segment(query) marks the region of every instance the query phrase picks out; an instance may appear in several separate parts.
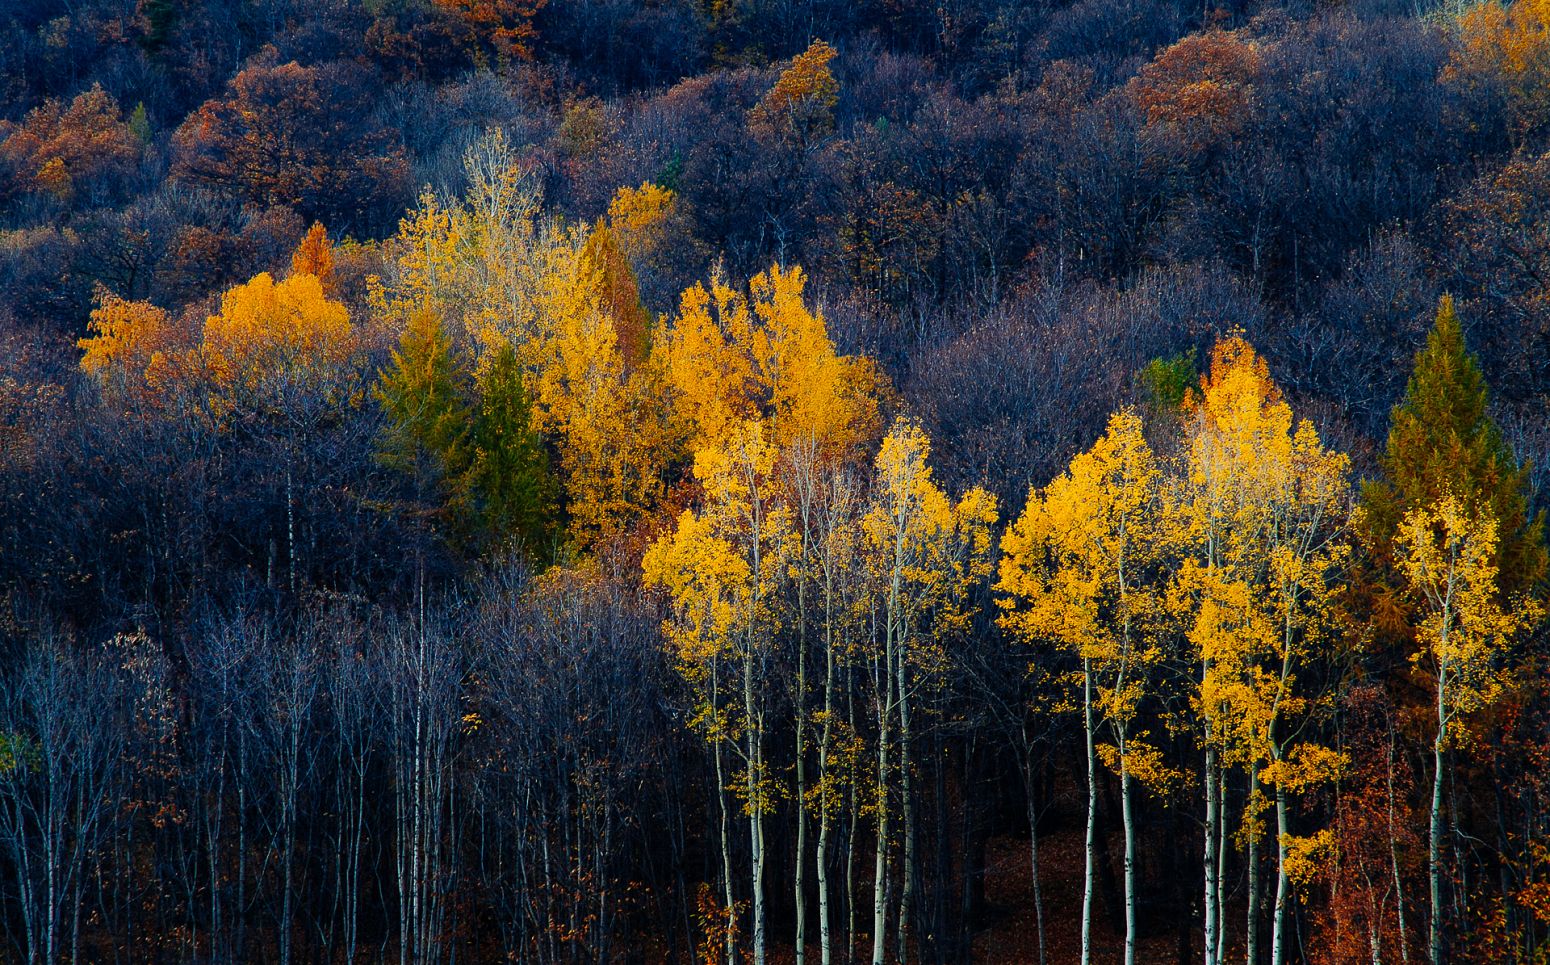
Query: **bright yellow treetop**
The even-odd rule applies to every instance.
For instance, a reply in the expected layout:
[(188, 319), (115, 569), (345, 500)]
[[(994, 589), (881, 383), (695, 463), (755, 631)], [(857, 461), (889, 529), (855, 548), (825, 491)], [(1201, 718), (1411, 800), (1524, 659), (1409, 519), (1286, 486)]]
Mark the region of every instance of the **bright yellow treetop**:
[(1485, 511), (1469, 512), (1462, 500), (1450, 494), (1434, 505), (1418, 507), (1405, 516), (1396, 535), (1396, 549), (1408, 589), (1424, 607), (1413, 661), (1428, 671), (1439, 687), (1440, 745), (1459, 742), (1468, 733), (1451, 725), (1497, 702), (1509, 685), (1507, 650), (1514, 634), (1538, 620), (1540, 606), (1531, 600), (1512, 600), (1508, 606), (1499, 597), (1494, 560), (1498, 535), (1496, 520)]
[(1297, 422), (1262, 360), (1242, 338), (1230, 337), (1217, 344), (1199, 395), (1189, 401), (1187, 475), (1178, 494), (1185, 556), (1172, 601), (1201, 669), (1197, 697), (1209, 741), (1217, 742), (1226, 760), (1264, 768), (1263, 777), (1304, 786), (1310, 779), (1286, 753), (1285, 722), (1309, 709), (1297, 686), (1298, 674), (1309, 662), (1328, 659), (1338, 626), (1333, 608), (1339, 579), (1349, 561), (1350, 482), (1348, 457), (1325, 448), (1311, 422)]
[(261, 273), (245, 284), (235, 286), (223, 295), (219, 313), (206, 318), (200, 353), (217, 390), (228, 397), (267, 395), (310, 389), (326, 389), (350, 362), (356, 343), (347, 308), (325, 296), (320, 280), (312, 274), (296, 274), (278, 284), (268, 273)]
[(88, 321), (89, 336), (76, 343), (83, 353), (79, 364), (83, 372), (95, 378), (105, 391), (143, 401), (149, 400), (158, 393), (159, 373), (178, 339), (175, 327), (164, 310), (148, 302), (127, 300), (102, 291)]
[(759, 417), (766, 421), (773, 444), (781, 448), (803, 439), (816, 439), (825, 450), (846, 450), (863, 442), (877, 431), (877, 374), (866, 360), (838, 355), (821, 314), (811, 311), (803, 300), (805, 277), (801, 269), (773, 267), (753, 279), (747, 296), (714, 278), (709, 290), (699, 284), (684, 293), (680, 313), (663, 343), (663, 370), (690, 427), (691, 446), (715, 445), (741, 421)]

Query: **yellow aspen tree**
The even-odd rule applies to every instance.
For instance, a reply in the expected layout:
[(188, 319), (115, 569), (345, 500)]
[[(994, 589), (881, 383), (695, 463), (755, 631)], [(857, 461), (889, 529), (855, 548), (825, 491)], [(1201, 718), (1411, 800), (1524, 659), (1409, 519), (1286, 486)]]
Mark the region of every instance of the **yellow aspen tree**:
[[(795, 799), (804, 805), (797, 810), (796, 865), (793, 887), (797, 912), (795, 949), (798, 961), (806, 960), (807, 913), (808, 811), (812, 811), (819, 823), (815, 860), (817, 864), (820, 954), (826, 965), (833, 960), (833, 942), (828, 865), (833, 824), (856, 764), (850, 723), (840, 719), (836, 691), (845, 685), (838, 679), (856, 633), (857, 583), (846, 578), (857, 564), (859, 485), (853, 462), (825, 449), (811, 434), (788, 445), (780, 457), (780, 476), (793, 516), (796, 539), (788, 590), (794, 597), (790, 611), (796, 662), (794, 687)], [(809, 662), (815, 648), (822, 667), (822, 710), (809, 711)], [(810, 729), (817, 729), (817, 781), (809, 783)]]
[(1098, 735), (1104, 729), (1114, 741), (1100, 750), (1105, 763), (1119, 775), (1124, 833), (1125, 963), (1134, 965), (1136, 944), (1135, 836), (1131, 797), (1134, 778), (1155, 786), (1167, 782), (1159, 754), (1133, 726), (1154, 670), (1164, 657), (1158, 638), (1170, 526), (1161, 470), (1143, 435), (1141, 419), (1132, 411), (1113, 414), (1105, 435), (1042, 491), (1031, 491), (1026, 511), (1004, 536), (1000, 575), (1004, 625), (1024, 643), (1052, 642), (1077, 659), (1081, 669), (1072, 679), (1080, 694), (1086, 744), (1088, 800), (1082, 922), (1082, 963), (1091, 961), (1091, 922), (1096, 850)]
[(966, 630), (972, 611), (968, 598), (970, 590), (990, 577), (991, 531), (997, 517), (995, 498), (977, 487), (955, 504), (934, 482), (928, 460), (931, 442), (919, 424), (901, 417), (884, 438), (877, 459), (868, 507), (862, 523), (865, 563), (872, 606), (880, 623), (881, 647), (873, 647), (877, 684), (873, 710), (876, 728), (874, 813), (877, 829), (874, 862), (872, 962), (880, 965), (885, 959), (890, 838), (893, 809), (889, 783), (897, 770), (904, 845), (897, 938), (899, 960), (907, 960), (908, 922), (918, 873), (912, 768), (913, 696), (939, 676), (947, 659), (945, 643)]
[(521, 350), (532, 377), (536, 427), (554, 439), (566, 493), (572, 540), (582, 547), (622, 530), (660, 495), (665, 467), (677, 450), (669, 436), (657, 370), (650, 365), (630, 366), (619, 342), (619, 330), (603, 301), (602, 270), (587, 256), (578, 236), (566, 249), (556, 251), (535, 300), (539, 329)]
[[(701, 449), (696, 455), (694, 473), (704, 492), (701, 509), (682, 513), (674, 531), (653, 544), (642, 562), (647, 583), (666, 588), (674, 607), (666, 627), (686, 679), (695, 686), (700, 703), (694, 720), (714, 746), (726, 749), (742, 763), (737, 792), (749, 829), (753, 960), (758, 965), (765, 963), (767, 945), (765, 875), (768, 862), (766, 818), (773, 808), (776, 789), (765, 755), (770, 723), (768, 672), (782, 621), (779, 590), (788, 573), (795, 542), (791, 513), (781, 496), (776, 453), (758, 422), (746, 422), (724, 446)], [(740, 687), (740, 700), (720, 695), (722, 663)], [(724, 864), (731, 849), (723, 837)], [(725, 784), (717, 754), (718, 780)], [(734, 906), (729, 884), (727, 907)]]
[(456, 209), (444, 204), (428, 189), (420, 195), (417, 205), (400, 220), (396, 234), (385, 242), (383, 248), (386, 276), (371, 275), (367, 280), (368, 302), (373, 319), (393, 336), (400, 335), (417, 313), (429, 311), (440, 317), (451, 317), (452, 281), (458, 269), (461, 224)]
[[(815, 855), (818, 889), (820, 955), (822, 965), (832, 965), (834, 958), (832, 899), (829, 865), (835, 823), (847, 793), (855, 794), (860, 753), (853, 721), (843, 714), (839, 698), (851, 688), (841, 676), (849, 671), (853, 646), (859, 631), (857, 624), (859, 585), (851, 577), (859, 562), (859, 481), (847, 465), (820, 462), (815, 444), (798, 448), (792, 462), (793, 486), (801, 495), (795, 502), (802, 539), (801, 552), (821, 598), (819, 625), (823, 652), (822, 708), (812, 716), (819, 733), (817, 744), (818, 775), (814, 786), (805, 790), (804, 803), (817, 814), (818, 830)], [(798, 901), (804, 900), (799, 886)]]
[(1538, 620), (1541, 608), (1533, 599), (1501, 600), (1497, 580), (1497, 522), (1485, 507), (1471, 513), (1460, 498), (1446, 493), (1433, 505), (1413, 508), (1402, 520), (1395, 538), (1396, 553), (1408, 590), (1422, 611), (1417, 636), (1419, 646), (1411, 660), (1433, 680), (1436, 727), (1432, 744), (1434, 773), (1430, 806), (1428, 861), (1431, 908), (1429, 947), (1433, 964), (1445, 961), (1441, 859), (1444, 753), (1468, 741), (1467, 719), (1498, 701), (1509, 690), (1506, 655), (1513, 636)]
[(603, 306), (612, 319), (618, 335), (618, 342), (627, 366), (633, 369), (641, 365), (648, 354), (652, 333), (652, 320), (641, 299), (633, 268), (608, 225), (600, 219), (588, 233), (583, 249), (584, 256), (597, 273), (597, 281)]
[(1187, 638), (1201, 666), (1196, 704), (1203, 726), (1207, 826), (1206, 864), (1208, 959), (1220, 960), (1223, 934), (1218, 891), (1226, 828), (1220, 805), (1226, 769), (1238, 766), (1248, 773), (1248, 795), (1242, 831), (1249, 866), (1247, 942), (1250, 954), (1257, 955), (1260, 911), (1260, 814), (1270, 807), (1264, 790), (1272, 790), (1277, 832), (1277, 886), (1271, 956), (1276, 965), (1284, 960), (1290, 881), (1286, 869), (1289, 848), (1298, 844), (1289, 827), (1289, 795), (1334, 777), (1340, 762), (1337, 754), (1301, 738), (1298, 724), (1312, 708), (1298, 687), (1299, 673), (1330, 650), (1336, 625), (1333, 603), (1337, 579), (1349, 563), (1349, 459), (1324, 447), (1310, 422), (1297, 423), (1259, 356), (1240, 337), (1218, 342), (1198, 398), (1189, 403), (1187, 468), (1180, 496), (1188, 551), (1179, 576)]
[(781, 446), (811, 438), (827, 449), (844, 450), (872, 438), (877, 429), (876, 377), (869, 359), (840, 356), (827, 332), (827, 324), (821, 313), (811, 312), (804, 301), (805, 275), (799, 267), (785, 269), (775, 266), (750, 281), (751, 306), (759, 322), (751, 346), (762, 388), (769, 399), (775, 438)]
[(878, 426), (877, 409), (881, 378), (869, 360), (838, 355), (821, 314), (810, 311), (804, 300), (805, 276), (801, 269), (774, 267), (751, 280), (747, 296), (715, 277), (708, 290), (699, 284), (684, 293), (679, 313), (662, 346), (665, 372), (694, 445), (713, 444), (732, 426), (745, 419), (762, 418), (768, 421), (773, 442), (782, 447), (813, 437), (828, 450), (847, 450), (875, 437)]
[(79, 363), (81, 370), (96, 380), (106, 396), (144, 403), (153, 401), (159, 394), (156, 375), (169, 353), (176, 351), (178, 340), (175, 326), (164, 310), (148, 302), (127, 300), (100, 289), (96, 297), (97, 305), (88, 319), (88, 336), (77, 341), (83, 353)]
[(752, 130), (787, 140), (803, 150), (810, 148), (823, 136), (833, 131), (834, 123), (833, 111), (838, 101), (839, 85), (829, 66), (837, 54), (835, 48), (821, 40), (815, 40), (806, 51), (796, 56), (789, 67), (783, 71), (774, 86), (749, 113), (749, 125)]
[(676, 203), (676, 192), (651, 182), (643, 182), (638, 188), (620, 187), (610, 202), (607, 214), (609, 225), (619, 234), (626, 249), (631, 251), (637, 244), (649, 247), (654, 243), (650, 235), (661, 227), (671, 214)]
[(247, 406), (289, 411), (309, 397), (336, 403), (345, 402), (343, 377), (356, 349), (354, 331), (345, 305), (327, 298), (317, 277), (300, 273), (277, 283), (268, 273), (261, 273), (245, 284), (233, 287), (223, 295), (219, 312), (206, 318), (199, 352), (213, 383), (212, 406), (220, 413)]

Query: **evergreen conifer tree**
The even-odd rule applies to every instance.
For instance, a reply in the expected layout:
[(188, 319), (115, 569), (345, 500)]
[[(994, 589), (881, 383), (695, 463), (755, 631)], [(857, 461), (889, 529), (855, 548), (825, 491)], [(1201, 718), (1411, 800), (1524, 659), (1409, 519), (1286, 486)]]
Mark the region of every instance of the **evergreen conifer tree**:
[(1383, 479), (1365, 483), (1362, 492), (1367, 543), (1381, 568), (1393, 567), (1393, 540), (1406, 513), (1437, 504), (1449, 494), (1457, 495), (1471, 513), (1484, 509), (1497, 521), (1500, 536), (1494, 564), (1501, 590), (1509, 598), (1531, 590), (1543, 579), (1546, 569), (1543, 513), (1530, 515), (1527, 497), (1527, 467), (1520, 465), (1488, 411), (1489, 390), (1476, 357), (1468, 351), (1451, 295), (1440, 300), (1435, 325), (1418, 357), (1403, 400), (1393, 411), (1387, 449), (1382, 461)]
[(531, 553), (539, 552), (548, 533), (556, 487), (542, 439), (532, 426), (531, 400), (525, 386), (515, 350), (508, 344), (497, 349), (479, 384), (480, 396), (473, 419), (473, 456), (469, 482), (479, 501), (481, 530), (498, 545), (515, 541)]

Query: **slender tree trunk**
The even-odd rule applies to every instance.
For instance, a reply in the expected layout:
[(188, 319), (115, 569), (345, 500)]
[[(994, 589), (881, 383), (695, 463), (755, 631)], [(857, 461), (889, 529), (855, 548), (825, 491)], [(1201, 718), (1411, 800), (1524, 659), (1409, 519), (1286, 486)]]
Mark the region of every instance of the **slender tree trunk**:
[(877, 788), (876, 792), (877, 826), (874, 861), (872, 965), (883, 965), (885, 958), (885, 935), (887, 911), (887, 871), (889, 823), (888, 785), (889, 767), (889, 721), (894, 700), (894, 676), (892, 672), (892, 663), (894, 659), (894, 643), (891, 625), (886, 632), (885, 655), (886, 666), (883, 675), (883, 691), (879, 696), (880, 704), (877, 755)]
[(1405, 916), (1404, 888), (1399, 863), (1399, 850), (1395, 828), (1394, 801), (1394, 752), (1392, 726), (1391, 724), (1387, 772), (1387, 811), (1390, 847), (1389, 851), (1391, 868), (1396, 898), (1396, 921), (1401, 959), (1402, 965), (1409, 965), (1408, 938)]
[(1216, 963), (1226, 962), (1226, 944), (1228, 931), (1225, 921), (1224, 904), (1225, 900), (1226, 864), (1228, 853), (1229, 823), (1226, 817), (1226, 797), (1227, 773), (1218, 761), (1215, 784), (1216, 811), (1218, 816), (1217, 825), (1216, 865), (1215, 872), (1217, 885), (1216, 894), (1215, 918), (1218, 926), (1214, 953)]
[(1084, 679), (1083, 710), (1087, 780), (1087, 808), (1085, 842), (1084, 880), (1081, 925), (1081, 964), (1091, 964), (1091, 931), (1096, 852), (1096, 826), (1097, 804), (1096, 757), (1092, 708), (1092, 678), (1089, 661), (1084, 657), (1083, 664)]
[(1429, 928), (1429, 950), (1432, 965), (1440, 965), (1444, 962), (1442, 922), (1443, 911), (1441, 853), (1444, 762), (1444, 747), (1446, 731), (1446, 680), (1445, 665), (1440, 660), (1437, 682), (1437, 709), (1438, 727), (1433, 749), (1434, 763), (1434, 776), (1430, 807), (1428, 852), (1431, 917)]
[(895, 666), (898, 679), (897, 691), (899, 708), (899, 769), (901, 784), (901, 809), (904, 822), (904, 863), (897, 924), (897, 957), (900, 965), (908, 965), (908, 940), (914, 921), (915, 884), (918, 877), (915, 799), (913, 792), (911, 715), (908, 672), (905, 650), (902, 646)]
[[(722, 867), (724, 913), (728, 918), (725, 936), (726, 965), (736, 965), (737, 952), (735, 928), (729, 926), (734, 920), (735, 901), (733, 887), (733, 872), (730, 850), (730, 817), (726, 797), (727, 782), (725, 772), (722, 741), (718, 739), (715, 744), (716, 793), (720, 816), (720, 844)], [(711, 679), (711, 700), (713, 713), (718, 712), (719, 664), (713, 659)]]
[(1248, 788), (1244, 809), (1244, 824), (1248, 830), (1245, 860), (1247, 865), (1246, 962), (1250, 965), (1259, 965), (1259, 930), (1261, 914), (1261, 859), (1260, 850), (1262, 835), (1259, 828), (1258, 768), (1251, 763), (1248, 769)]
[(1217, 941), (1219, 925), (1217, 917), (1218, 900), (1217, 857), (1218, 829), (1221, 820), (1216, 778), (1216, 755), (1208, 734), (1204, 755), (1204, 781), (1206, 814), (1205, 818), (1203, 867), (1204, 881), (1203, 911), (1204, 961), (1207, 965), (1218, 965)]
[(824, 724), (820, 737), (819, 758), (821, 789), (819, 797), (819, 826), (816, 857), (818, 887), (821, 965), (832, 965), (832, 947), (830, 889), (828, 875), (829, 847), (833, 805), (830, 799), (834, 788), (830, 757), (833, 734), (834, 694), (834, 651), (833, 624), (834, 614), (832, 581), (826, 574), (825, 599), (826, 626), (825, 633)]
[(1030, 844), (1030, 869), (1034, 903), (1038, 950), (1038, 965), (1047, 965), (1047, 958), (1043, 904), (1040, 879), (1037, 825), (1038, 817), (1034, 790), (1032, 744), (1024, 734), (1024, 776)]
[(756, 699), (753, 668), (754, 655), (751, 649), (744, 657), (743, 688), (744, 708), (747, 719), (746, 751), (748, 756), (745, 785), (750, 816), (750, 834), (753, 917), (753, 945), (755, 965), (765, 965), (765, 919), (766, 913), (764, 887), (765, 862), (764, 810), (763, 797), (762, 720), (755, 708)]
[(1275, 793), (1275, 801), (1277, 821), (1277, 887), (1274, 911), (1272, 943), (1272, 965), (1284, 965), (1286, 931), (1285, 924), (1287, 906), (1290, 899), (1289, 880), (1286, 869), (1287, 850), (1286, 843), (1290, 831), (1288, 805), (1284, 788), (1278, 783)]
[[(860, 805), (856, 782), (851, 780), (847, 785), (848, 825), (845, 840), (845, 902), (847, 919), (846, 926), (846, 965), (853, 965), (857, 960), (856, 936), (857, 892), (855, 881), (855, 865), (860, 817)], [(848, 716), (851, 721), (856, 721), (854, 668), (847, 664), (846, 687)]]
[[(805, 874), (807, 859), (807, 799), (805, 727), (806, 721), (806, 644), (804, 632), (798, 642), (798, 700), (795, 712), (795, 761), (797, 792), (796, 799), (797, 824), (796, 839), (796, 862), (793, 885), (795, 909), (795, 965), (804, 965), (806, 933)], [(799, 601), (799, 610), (804, 605)]]
[(1125, 939), (1124, 965), (1135, 965), (1137, 934), (1137, 922), (1136, 842), (1132, 800), (1132, 779), (1128, 769), (1126, 739), (1122, 731), (1120, 738), (1120, 760), (1121, 803), (1124, 840)]
[(286, 473), (287, 548), (288, 573), (288, 584), (290, 593), (294, 596), (296, 592), (297, 551), (296, 549), (293, 480), (292, 470), (288, 467)]

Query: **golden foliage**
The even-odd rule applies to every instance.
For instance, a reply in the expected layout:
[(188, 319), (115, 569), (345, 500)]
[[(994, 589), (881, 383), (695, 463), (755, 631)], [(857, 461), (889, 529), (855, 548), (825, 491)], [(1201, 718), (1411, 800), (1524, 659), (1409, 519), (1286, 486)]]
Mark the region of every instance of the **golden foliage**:
[(1504, 607), (1497, 588), (1495, 556), (1498, 535), (1496, 519), (1483, 509), (1471, 513), (1460, 498), (1449, 494), (1433, 505), (1418, 507), (1405, 515), (1396, 536), (1396, 550), (1409, 592), (1423, 608), (1417, 635), (1418, 648), (1411, 660), (1426, 669), (1435, 682), (1438, 719), (1437, 745), (1454, 745), (1467, 738), (1467, 730), (1451, 726), (1461, 718), (1467, 718), (1498, 701), (1509, 689), (1508, 647), (1514, 634), (1538, 621), (1542, 607), (1535, 601), (1521, 598)]
[(173, 350), (177, 341), (174, 326), (164, 310), (148, 302), (126, 300), (104, 290), (97, 292), (97, 305), (88, 319), (89, 336), (76, 342), (83, 354), (79, 364), (83, 372), (96, 379), (106, 392), (141, 401), (149, 401), (157, 393), (156, 374), (168, 352)]
[(828, 64), (838, 55), (834, 48), (822, 40), (815, 40), (806, 51), (794, 58), (790, 66), (784, 70), (773, 87), (749, 113), (750, 128), (757, 132), (765, 132), (794, 141), (800, 146), (807, 147), (817, 138), (833, 130), (833, 110), (838, 100), (839, 86)]
[(1284, 781), (1290, 791), (1333, 777), (1338, 760), (1302, 744), (1296, 760), (1287, 760), (1287, 724), (1313, 709), (1298, 686), (1299, 675), (1311, 662), (1327, 660), (1339, 625), (1334, 603), (1351, 551), (1347, 532), (1351, 498), (1348, 458), (1325, 448), (1311, 422), (1296, 422), (1263, 361), (1242, 338), (1231, 337), (1218, 342), (1200, 392), (1185, 400), (1188, 431), (1187, 471), (1179, 494), (1185, 557), (1170, 599), (1201, 669), (1195, 698), (1205, 740), (1217, 746), (1225, 763), (1246, 766), (1266, 781)]
[(868, 359), (838, 355), (821, 314), (810, 311), (802, 298), (806, 278), (800, 268), (774, 268), (753, 278), (747, 297), (716, 277), (709, 290), (698, 284), (684, 293), (680, 312), (662, 346), (664, 372), (694, 447), (717, 445), (744, 420), (765, 420), (771, 439), (779, 448), (810, 437), (830, 451), (846, 451), (874, 436), (878, 427), (877, 396), (881, 377)]
[(1042, 490), (1031, 492), (1026, 510), (1003, 538), (1000, 577), (1002, 624), (1027, 645), (1050, 641), (1078, 658), (1084, 671), (1070, 682), (1090, 698), (1100, 721), (1112, 728), (1118, 745), (1102, 749), (1105, 763), (1159, 790), (1174, 779), (1156, 752), (1130, 729), (1147, 694), (1148, 678), (1164, 656), (1158, 636), (1161, 625), (1166, 553), (1173, 538), (1171, 512), (1164, 493), (1162, 472), (1143, 435), (1140, 416), (1128, 410), (1111, 415), (1107, 431), (1091, 449), (1074, 457), (1067, 471)]
[(643, 182), (639, 188), (620, 187), (610, 202), (607, 214), (608, 223), (628, 251), (652, 246), (656, 234), (676, 208), (677, 196), (672, 190), (650, 182)]
[(562, 476), (566, 487), (573, 539), (585, 547), (602, 536), (618, 532), (655, 501), (662, 487), (664, 466), (676, 450), (668, 434), (657, 374), (650, 366), (631, 367), (620, 343), (619, 331), (604, 302), (602, 271), (574, 243), (552, 249), (550, 265), (536, 298), (538, 332), (519, 350), (532, 376), (536, 426), (556, 440)]
[(973, 613), (969, 598), (971, 590), (991, 576), (992, 531), (998, 515), (995, 497), (981, 487), (972, 488), (956, 503), (936, 485), (929, 463), (930, 440), (918, 423), (901, 416), (883, 439), (876, 458), (871, 500), (861, 523), (864, 553), (878, 609), (886, 615), (888, 630), (914, 657), (918, 666), (930, 673), (939, 662), (942, 644), (967, 630)]
[(472, 360), (476, 374), (484, 372), (494, 354), (509, 346), (515, 350), (533, 405), (533, 422), (557, 456), (574, 543), (583, 547), (623, 530), (660, 496), (665, 466), (680, 450), (669, 434), (659, 371), (645, 357), (645, 317), (639, 309), (622, 319), (628, 304), (623, 267), (610, 255), (607, 240), (541, 216), (539, 191), (503, 135), (497, 130), (464, 153), (470, 187), (466, 197), (447, 204), (427, 192), (387, 245), (388, 277), (370, 280), (368, 299), (379, 325), (399, 332), (416, 311), (431, 311), (441, 319), (455, 351)]
[(1282, 842), (1286, 849), (1283, 870), (1294, 885), (1300, 888), (1305, 888), (1321, 880), (1325, 873), (1325, 869), (1335, 855), (1337, 844), (1334, 832), (1329, 829), (1323, 829), (1311, 835), (1303, 836), (1287, 834)]
[(316, 275), (296, 274), (277, 284), (268, 273), (261, 273), (245, 284), (233, 287), (222, 296), (220, 312), (206, 318), (200, 352), (216, 391), (227, 404), (237, 400), (274, 402), (300, 391), (332, 392), (355, 350), (354, 332), (345, 306), (327, 298)]
[[(778, 589), (786, 577), (797, 544), (790, 509), (783, 501), (776, 471), (778, 455), (758, 421), (742, 423), (723, 446), (705, 447), (695, 455), (694, 474), (704, 493), (699, 512), (684, 511), (673, 530), (650, 547), (642, 563), (646, 584), (665, 587), (673, 604), (665, 629), (682, 673), (696, 691), (695, 725), (710, 743), (748, 741), (741, 753), (743, 779), (737, 791), (747, 815), (764, 814), (772, 807), (779, 785), (763, 766), (761, 740), (766, 726), (762, 717), (763, 670), (781, 624)], [(724, 703), (722, 673), (736, 674), (740, 681), (741, 701)]]

